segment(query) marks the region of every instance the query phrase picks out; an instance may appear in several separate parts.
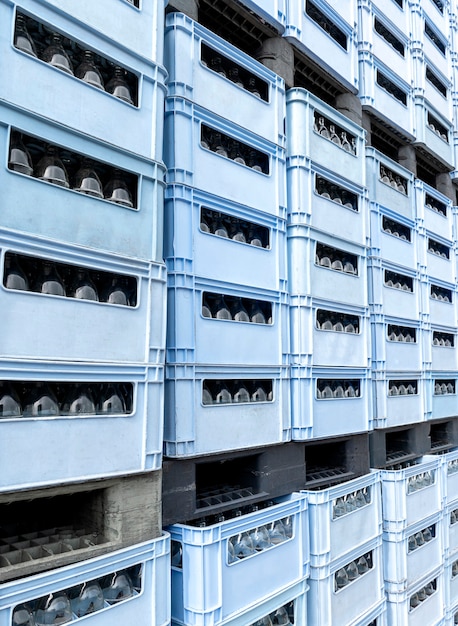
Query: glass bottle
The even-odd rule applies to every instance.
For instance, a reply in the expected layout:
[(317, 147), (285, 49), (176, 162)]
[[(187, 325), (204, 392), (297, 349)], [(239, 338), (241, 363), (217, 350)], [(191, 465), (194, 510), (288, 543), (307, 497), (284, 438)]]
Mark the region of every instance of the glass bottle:
[(104, 608), (104, 598), (102, 590), (98, 581), (84, 582), (78, 596), (78, 597), (71, 601), (71, 606), (74, 614), (79, 618), (91, 614)]
[(24, 174), (29, 176), (33, 176), (33, 167), (31, 157), (29, 152), (22, 141), (22, 135), (17, 132), (12, 133), (8, 164), (8, 168), (13, 171)]
[(356, 564), (359, 577), (360, 576), (366, 573), (369, 569), (369, 565), (367, 560), (365, 556), (361, 556), (356, 562)]
[(223, 295), (217, 295), (214, 300), (212, 311), (212, 316), (217, 319), (221, 319), (232, 320), (232, 316), (228, 307), (226, 303)]
[(245, 159), (243, 155), (240, 143), (236, 140), (230, 140), (228, 147), (228, 157), (238, 163), (243, 165), (247, 165)]
[(46, 151), (46, 154), (41, 158), (37, 165), (36, 176), (41, 180), (67, 188), (70, 186), (67, 172), (63, 163), (59, 157), (57, 148), (48, 144)]
[(206, 295), (204, 293), (203, 297), (202, 306), (202, 316), (208, 318), (212, 318), (212, 315), (211, 308), (208, 302)]
[(355, 561), (350, 562), (345, 568), (349, 582), (351, 582), (356, 579), (359, 575), (358, 567)]
[(26, 604), (22, 604), (15, 607), (13, 611), (12, 620), (12, 626), (35, 626), (36, 622), (35, 621), (31, 607)]
[(201, 231), (208, 233), (210, 233), (211, 232), (210, 225), (208, 218), (201, 211), (200, 223), (200, 227)]
[(258, 302), (257, 301), (253, 301), (250, 307), (249, 316), (250, 314), (250, 322), (260, 324), (266, 324), (266, 318)]
[(26, 19), (24, 15), (17, 14), (16, 21), (14, 37), (14, 46), (18, 49), (25, 53), (37, 58), (37, 54), (36, 50), (35, 45), (27, 29), (26, 24)]
[(34, 287), (34, 291), (49, 295), (66, 296), (66, 290), (62, 279), (57, 271), (54, 263), (50, 261), (43, 261), (41, 274), (37, 280)]
[(103, 189), (103, 195), (105, 199), (120, 205), (133, 208), (133, 199), (123, 175), (123, 174), (119, 169), (115, 169), (112, 177)]
[(64, 401), (61, 413), (69, 415), (94, 414), (96, 413), (95, 404), (90, 388), (84, 384), (73, 387)]
[(277, 609), (274, 615), (273, 620), (274, 623), (279, 626), (291, 626), (291, 622), (287, 611), (285, 607), (279, 607), (281, 608)]
[(102, 587), (105, 600), (110, 604), (115, 604), (129, 598), (133, 595), (133, 587), (132, 582), (129, 576), (126, 572), (116, 572), (109, 581), (108, 585)]
[(97, 412), (104, 415), (111, 414), (127, 414), (127, 407), (120, 390), (116, 384), (108, 383), (102, 390), (97, 402)]
[(250, 317), (247, 312), (240, 297), (236, 297), (231, 307), (231, 313), (232, 317), (235, 321), (242, 322), (250, 322)]
[(234, 556), (238, 559), (242, 559), (255, 553), (256, 551), (253, 545), (252, 540), (248, 532), (244, 532), (238, 534), (233, 542), (234, 552)]
[(98, 198), (104, 198), (101, 180), (93, 168), (90, 159), (83, 159), (80, 167), (75, 176), (75, 184), (73, 188), (75, 191)]
[(335, 577), (335, 591), (338, 591), (344, 587), (349, 584), (348, 576), (345, 568), (341, 568), (336, 572)]
[(0, 384), (0, 418), (12, 418), (21, 417), (22, 411), (21, 403), (18, 395), (12, 383), (6, 381)]
[(248, 243), (257, 247), (264, 247), (263, 244), (262, 237), (258, 228), (254, 227), (250, 227), (249, 231), (248, 232)]
[(255, 381), (252, 387), (251, 397), (251, 401), (254, 402), (263, 402), (267, 401), (267, 396), (266, 392), (261, 383)]
[(255, 149), (250, 149), (248, 153), (246, 161), (246, 165), (254, 170), (258, 172), (263, 173), (263, 168), (257, 152)]
[(216, 385), (215, 401), (213, 402), (216, 404), (227, 404), (232, 403), (232, 396), (226, 384), (222, 381), (218, 381)]
[(243, 229), (239, 220), (235, 219), (231, 223), (230, 228), (229, 235), (231, 239), (244, 243), (246, 243), (246, 237)]
[(79, 299), (85, 299), (95, 301), (99, 300), (96, 286), (88, 275), (87, 271), (82, 268), (78, 268), (76, 271), (76, 277), (67, 296)]
[(250, 402), (250, 394), (243, 381), (234, 381), (234, 387), (235, 391), (233, 397), (233, 402), (235, 403)]
[(229, 237), (227, 228), (226, 227), (223, 221), (221, 216), (218, 216), (214, 221), (213, 219), (212, 228), (212, 232), (216, 235), (221, 237), (228, 238)]
[(62, 36), (58, 33), (54, 32), (51, 37), (51, 43), (44, 51), (42, 57), (43, 60), (53, 66), (69, 74), (74, 75), (72, 64), (68, 55), (64, 49), (62, 43)]
[(29, 283), (25, 273), (19, 263), (15, 254), (9, 253), (5, 255), (4, 285), (7, 289), (11, 289), (29, 291)]
[(41, 602), (35, 612), (35, 616), (36, 626), (61, 625), (73, 620), (73, 616), (69, 599), (66, 593), (62, 591), (62, 592), (53, 593), (51, 594)]
[(43, 417), (56, 416), (60, 414), (58, 402), (53, 392), (49, 388), (47, 384), (43, 382), (37, 382), (26, 395), (24, 402), (23, 417)]
[(109, 285), (105, 290), (102, 297), (101, 301), (106, 303), (127, 306), (130, 304), (128, 291), (125, 285), (121, 281), (120, 277), (113, 275), (109, 283)]
[(94, 62), (94, 56), (92, 51), (86, 50), (83, 54), (83, 59), (77, 68), (75, 73), (76, 77), (93, 86), (104, 91), (104, 82), (102, 77)]
[(134, 105), (130, 90), (125, 78), (126, 73), (124, 69), (119, 66), (115, 66), (113, 76), (107, 84), (105, 88), (106, 91), (111, 94), (123, 101), (129, 104)]
[(203, 386), (202, 395), (202, 401), (203, 405), (209, 405), (213, 404), (213, 397), (210, 390), (206, 384), (204, 382)]
[(250, 532), (250, 536), (253, 546), (254, 550), (258, 552), (265, 550), (272, 546), (272, 543), (268, 529), (264, 526), (257, 527)]

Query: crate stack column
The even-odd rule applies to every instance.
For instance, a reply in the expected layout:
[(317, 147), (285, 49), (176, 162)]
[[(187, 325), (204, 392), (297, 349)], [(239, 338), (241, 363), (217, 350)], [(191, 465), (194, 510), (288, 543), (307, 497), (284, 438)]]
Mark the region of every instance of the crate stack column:
[[(168, 583), (169, 535), (161, 534), (160, 499), (163, 429), (166, 269), (162, 260), (164, 171), (162, 160), (162, 135), (166, 72), (163, 66), (163, 3), (108, 2), (50, 2), (1, 0), (0, 9), (2, 63), (1, 67), (0, 142), (5, 161), (1, 172), (2, 214), (0, 221), (1, 310), (0, 427), (2, 434), (0, 494), (0, 580), (2, 584), (0, 619), (4, 624), (47, 623), (63, 615), (73, 620), (95, 610), (93, 620), (162, 625), (170, 620)], [(138, 519), (139, 506), (148, 512), (145, 520)]]

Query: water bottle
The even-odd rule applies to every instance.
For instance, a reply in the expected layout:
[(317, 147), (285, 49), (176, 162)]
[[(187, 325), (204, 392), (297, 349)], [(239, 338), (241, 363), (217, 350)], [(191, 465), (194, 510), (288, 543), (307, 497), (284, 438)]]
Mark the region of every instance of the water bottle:
[(16, 418), (22, 416), (22, 406), (18, 395), (15, 390), (14, 385), (8, 382), (0, 383), (0, 418)]
[(12, 626), (36, 626), (36, 624), (33, 613), (32, 609), (26, 604), (20, 604), (14, 608), (12, 618)]
[(87, 271), (81, 268), (77, 268), (75, 279), (69, 291), (68, 296), (78, 299), (83, 299), (95, 301), (99, 300), (96, 286), (88, 275)]
[(133, 596), (133, 587), (132, 582), (129, 576), (126, 572), (116, 572), (107, 582), (108, 584), (102, 586), (105, 600), (110, 604), (116, 604)]
[(16, 17), (16, 21), (14, 37), (14, 46), (18, 49), (25, 53), (37, 58), (37, 54), (34, 42), (33, 41), (28, 32), (26, 25), (26, 17), (17, 13)]
[(45, 155), (40, 160), (37, 165), (36, 175), (38, 179), (66, 188), (70, 188), (68, 175), (64, 165), (59, 156), (57, 148), (48, 144)]
[(99, 89), (104, 90), (104, 82), (100, 72), (95, 65), (93, 53), (87, 49), (83, 54), (83, 60), (77, 68), (75, 74), (78, 78)]
[(82, 384), (72, 388), (72, 389), (64, 401), (62, 409), (62, 413), (70, 416), (75, 415), (94, 414), (96, 413), (95, 404), (92, 394), (88, 385)]
[(71, 602), (71, 607), (73, 611), (78, 618), (98, 611), (104, 608), (104, 598), (102, 590), (99, 583), (95, 581), (84, 583), (77, 598), (73, 599)]
[(13, 171), (30, 176), (33, 174), (33, 166), (30, 154), (23, 142), (21, 133), (16, 132), (12, 132), (8, 163), (8, 168)]
[(35, 611), (35, 620), (36, 626), (61, 625), (73, 620), (73, 616), (69, 599), (65, 592), (59, 592), (48, 595), (49, 596), (38, 603), (38, 607)]
[(69, 74), (74, 75), (73, 67), (69, 57), (62, 45), (62, 38), (60, 34), (55, 32), (51, 37), (51, 43), (44, 51), (42, 55), (43, 60), (53, 66)]
[(128, 85), (125, 79), (126, 73), (124, 69), (119, 66), (114, 66), (114, 73), (110, 81), (106, 84), (105, 90), (109, 93), (123, 101), (134, 106), (134, 102)]
[(59, 406), (55, 396), (46, 383), (42, 382), (36, 382), (26, 395), (24, 402), (23, 417), (50, 417), (59, 415)]
[(97, 413), (102, 415), (119, 414), (123, 414), (127, 413), (127, 408), (121, 392), (117, 385), (110, 383), (103, 387), (102, 391), (98, 399), (97, 406)]
[(250, 322), (250, 317), (248, 313), (243, 305), (241, 297), (235, 297), (230, 311), (233, 319), (239, 322)]
[(241, 381), (234, 381), (234, 389), (236, 390), (233, 395), (233, 402), (236, 403), (250, 402), (250, 394), (244, 383)]

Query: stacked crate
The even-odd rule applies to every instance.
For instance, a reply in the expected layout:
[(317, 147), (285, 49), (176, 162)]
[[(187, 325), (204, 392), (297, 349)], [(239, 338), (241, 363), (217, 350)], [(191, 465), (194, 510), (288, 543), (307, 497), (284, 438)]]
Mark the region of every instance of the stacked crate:
[(364, 134), (363, 129), (302, 88), (287, 91), (287, 126), (288, 258), (291, 323), (291, 384), (293, 439), (304, 440), (368, 431), (371, 426), (370, 356), (371, 352), (367, 288), (368, 198), (365, 183)]
[(440, 457), (426, 455), (381, 471), (382, 503), (384, 576), (387, 607), (388, 623), (394, 625), (409, 624), (438, 623), (444, 615), (445, 589), (444, 560), (444, 534), (442, 461)]
[[(166, 73), (163, 67), (163, 6), (154, 2), (141, 10), (131, 2), (99, 2), (93, 11), (87, 3), (4, 1), (0, 2), (1, 46), (0, 142), (6, 162), (2, 170), (3, 209), (0, 224), (2, 325), (3, 329), (0, 393), (2, 441), (0, 495), (2, 514), (0, 542), (1, 620), (6, 624), (55, 619), (61, 614), (73, 620), (95, 610), (94, 620), (166, 624), (170, 618), (166, 577), (169, 559), (169, 536), (161, 533), (160, 488), (162, 458), (165, 331), (165, 267), (162, 260), (162, 218), (165, 169), (162, 162), (162, 117)], [(145, 522), (132, 513), (142, 501), (149, 517)]]

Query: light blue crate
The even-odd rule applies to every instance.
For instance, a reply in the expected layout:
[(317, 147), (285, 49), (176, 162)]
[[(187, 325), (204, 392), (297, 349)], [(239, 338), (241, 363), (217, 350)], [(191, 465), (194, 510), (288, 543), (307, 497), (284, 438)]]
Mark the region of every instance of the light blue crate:
[[(384, 530), (390, 532), (399, 532), (422, 520), (427, 519), (428, 515), (439, 513), (442, 509), (443, 497), (443, 488), (441, 476), (441, 458), (431, 455), (424, 455), (416, 464), (402, 469), (392, 470), (381, 470), (383, 525)], [(417, 489), (421, 481), (426, 477), (430, 480), (430, 484)]]
[[(329, 172), (333, 172), (335, 176), (351, 182), (356, 187), (363, 187), (365, 183), (365, 134), (362, 128), (350, 119), (303, 88), (292, 88), (287, 91), (286, 102), (287, 154), (289, 158), (296, 157), (296, 162), (301, 158), (312, 158), (317, 167), (323, 168)], [(331, 135), (331, 125), (337, 128), (347, 136), (346, 141), (351, 145), (346, 150), (339, 136), (335, 137)], [(319, 121), (322, 116), (326, 131), (322, 128)]]
[[(225, 622), (225, 626), (253, 626), (264, 618), (268, 617), (272, 620), (280, 620), (285, 618), (282, 609), (287, 610), (289, 616), (293, 615), (294, 623), (300, 626), (307, 626), (307, 593), (308, 589), (307, 580), (305, 579), (300, 582), (294, 584), (285, 590), (271, 596), (263, 603), (249, 609), (241, 611), (238, 615)], [(172, 626), (179, 626), (180, 622), (172, 620)]]
[[(349, 368), (343, 369), (322, 368), (294, 365), (291, 368), (291, 399), (292, 439), (297, 441), (333, 437), (354, 433), (367, 432), (372, 429), (370, 369), (357, 369)], [(357, 386), (359, 390), (359, 396), (318, 397), (318, 389), (329, 384), (332, 388), (335, 382), (336, 387), (340, 384), (346, 394), (349, 383), (352, 387)]]
[[(416, 583), (416, 585), (408, 590), (393, 593), (389, 592), (386, 593), (387, 601), (387, 613), (388, 623), (392, 626), (422, 626), (425, 624), (430, 624), (436, 626), (442, 626), (445, 615), (445, 591), (444, 568), (442, 567)], [(421, 591), (431, 584), (435, 587), (433, 593), (429, 595), (413, 609), (410, 606), (410, 599), (419, 591)]]
[[(356, 624), (362, 615), (378, 610), (384, 597), (381, 537), (377, 537), (350, 551), (335, 560), (331, 564), (320, 567), (311, 567), (310, 571), (308, 599), (308, 622), (317, 626), (331, 626), (335, 624)], [(335, 581), (336, 575), (339, 570), (370, 553), (372, 567), (345, 586), (337, 590)]]
[[(370, 366), (371, 352), (370, 328), (368, 311), (368, 307), (350, 307), (335, 302), (299, 295), (290, 295), (291, 364), (336, 367), (364, 368)], [(348, 329), (352, 323), (357, 333)], [(325, 317), (329, 319), (322, 322)]]
[(362, 103), (364, 110), (375, 114), (392, 128), (394, 127), (398, 132), (412, 140), (415, 136), (413, 100), (413, 92), (410, 81), (402, 78), (393, 67), (386, 64), (379, 59), (369, 50), (363, 50), (359, 56), (360, 89), (358, 95)]
[[(66, 414), (64, 410), (66, 395), (62, 390), (57, 398), (61, 415), (23, 416), (26, 398), (21, 394), (22, 414), (15, 417), (2, 415), (0, 426), (2, 433), (0, 491), (5, 492), (124, 475), (161, 468), (162, 454), (164, 397), (164, 374), (162, 366), (131, 365), (122, 363), (106, 365), (101, 364), (61, 363), (54, 361), (27, 361), (3, 359), (0, 368), (0, 381), (10, 383), (18, 394), (24, 384), (31, 386), (35, 382), (44, 382), (54, 388), (74, 383), (73, 388), (81, 384), (89, 385), (96, 402), (98, 387), (105, 383), (131, 386), (131, 404), (123, 413), (101, 414), (99, 410), (81, 414)], [(69, 429), (71, 430), (71, 445), (67, 445)], [(35, 471), (39, 463), (40, 472)]]
[(306, 12), (304, 3), (298, 3), (294, 0), (287, 0), (286, 25), (284, 36), (292, 45), (311, 58), (348, 89), (354, 93), (358, 90), (359, 82), (358, 78), (357, 57), (356, 7), (351, 2), (351, 8), (342, 8), (340, 3), (335, 3), (335, 8), (324, 2), (313, 3), (333, 26), (328, 27), (339, 31), (343, 40), (339, 43)]
[(170, 623), (170, 535), (164, 531), (159, 538), (131, 546), (74, 564), (57, 568), (35, 575), (22, 578), (2, 584), (2, 597), (0, 601), (0, 626), (11, 626), (14, 607), (24, 604), (31, 604), (38, 598), (69, 589), (138, 565), (141, 567), (141, 590), (130, 597), (114, 605), (105, 604), (104, 608), (93, 613), (88, 617), (79, 618), (74, 614), (72, 623), (86, 623), (88, 619), (95, 625), (100, 626), (116, 623), (122, 624), (135, 623), (141, 626), (165, 626)]
[[(176, 524), (168, 527), (172, 540), (180, 543), (182, 555), (181, 566), (172, 566), (172, 619), (179, 624), (193, 624), (197, 625), (231, 623), (231, 619), (255, 607), (258, 613), (262, 605), (281, 592), (286, 591), (307, 578), (309, 567), (309, 541), (306, 494), (295, 493), (275, 500), (275, 505), (206, 527), (197, 527), (181, 524)], [(230, 539), (244, 533), (249, 533), (262, 526), (268, 529), (276, 522), (288, 518), (292, 525), (292, 535), (277, 544), (231, 562), (229, 547)]]
[(456, 262), (456, 247), (453, 239), (444, 239), (436, 234), (426, 230), (421, 229), (418, 238), (417, 243), (419, 251), (419, 259), (421, 264), (424, 268), (428, 278), (432, 281), (438, 280), (453, 284), (456, 280), (457, 269)]
[(422, 276), (419, 271), (391, 263), (378, 257), (371, 257), (368, 264), (369, 300), (371, 312), (376, 315), (406, 320), (406, 325), (420, 320), (420, 313), (427, 312), (421, 307), (423, 299), (423, 284), (421, 280)]
[[(0, 171), (0, 182), (3, 192), (3, 208), (0, 220), (1, 226), (68, 243), (111, 252), (119, 255), (161, 262), (163, 242), (163, 202), (165, 169), (163, 164), (145, 158), (137, 157), (122, 149), (92, 140), (83, 135), (25, 113), (0, 105), (2, 121), (0, 125), (0, 151), (3, 162)], [(135, 206), (129, 207), (82, 193), (25, 175), (7, 168), (9, 148), (12, 130), (16, 129), (33, 138), (60, 147), (74, 153), (137, 177), (136, 189), (132, 189), (136, 197)]]
[[(425, 104), (433, 110), (437, 112), (441, 119), (446, 120), (447, 124), (453, 124), (453, 106), (450, 99), (453, 93), (454, 86), (450, 78), (451, 76), (452, 64), (450, 58), (436, 57), (440, 65), (435, 65), (431, 60), (423, 54), (419, 54), (414, 56), (412, 64), (412, 70), (418, 78), (417, 85), (424, 97)], [(437, 81), (436, 85), (433, 81)]]
[(455, 371), (431, 371), (431, 379), (429, 383), (430, 387), (431, 403), (431, 419), (437, 419), (445, 417), (455, 417), (458, 413), (458, 383)]
[[(369, 190), (369, 197), (370, 201), (376, 203), (409, 220), (415, 220), (416, 216), (416, 209), (414, 189), (414, 176), (410, 171), (397, 163), (378, 151), (371, 147), (366, 147), (366, 184)], [(402, 186), (400, 191), (397, 187), (392, 186), (389, 181), (392, 177), (396, 183), (396, 177), (399, 177)], [(391, 177), (387, 174), (387, 182), (382, 181), (385, 176), (383, 172), (387, 172), (391, 173)], [(405, 188), (406, 194), (401, 190), (403, 186)]]
[(416, 179), (415, 184), (416, 207), (417, 217), (427, 232), (437, 235), (444, 240), (452, 240), (456, 231), (453, 206), (450, 199), (423, 181)]
[[(422, 371), (391, 371), (383, 369), (372, 371), (373, 397), (374, 405), (373, 409), (374, 427), (379, 428), (388, 428), (420, 422), (427, 419), (429, 405), (426, 396), (426, 391), (428, 387), (428, 382)], [(414, 389), (406, 393), (399, 393), (401, 384), (407, 389), (410, 385)]]
[(0, 229), (1, 269), (3, 277), (5, 265), (5, 255), (10, 252), (71, 267), (80, 267), (88, 271), (112, 274), (134, 280), (137, 288), (135, 306), (113, 304), (7, 288), (2, 284), (0, 291), (1, 326), (8, 329), (8, 333), (3, 335), (0, 341), (2, 356), (9, 358), (106, 362), (146, 363), (163, 364), (165, 345), (166, 284), (165, 265), (125, 258), (107, 253), (97, 253), (91, 249), (63, 244), (52, 240), (21, 234), (11, 230)]
[(355, 626), (388, 626), (387, 620), (386, 609), (386, 600), (384, 599), (379, 602), (377, 606), (370, 610), (356, 622), (355, 621)]
[[(179, 13), (171, 13), (166, 17), (165, 38), (165, 65), (169, 74), (167, 83), (169, 96), (177, 96), (187, 98), (202, 107), (240, 126), (248, 129), (271, 142), (284, 146), (285, 142), (284, 120), (285, 116), (285, 86), (282, 78), (251, 57), (183, 14)], [(210, 48), (214, 56), (219, 55), (228, 69), (235, 64), (240, 72), (240, 81), (245, 75), (245, 82), (249, 74), (262, 84), (266, 99), (252, 93), (245, 88), (235, 84), (229, 77), (222, 75), (211, 69), (205, 62), (206, 50)]]
[(379, 537), (381, 533), (381, 492), (379, 475), (374, 472), (364, 476), (318, 491), (307, 491), (310, 531), (310, 542), (311, 566), (320, 567), (341, 558), (344, 554), (351, 552), (359, 546)]
[[(289, 353), (289, 311), (288, 294), (280, 292), (267, 291), (252, 287), (241, 289), (238, 285), (205, 279), (188, 274), (168, 272), (168, 311), (166, 356), (168, 363), (183, 363), (221, 366), (231, 364), (245, 366), (278, 366), (287, 365)], [(258, 302), (267, 307), (264, 315), (265, 323), (247, 322), (203, 316), (203, 305), (211, 300), (211, 295), (224, 295), (227, 308), (240, 297), (246, 304), (245, 312), (252, 315), (248, 303)]]
[[(61, 12), (57, 12), (37, 0), (28, 0), (19, 7), (38, 22), (74, 41), (83, 49), (92, 50), (136, 75), (138, 82), (138, 108), (59, 69), (14, 47), (13, 38), (16, 5), (4, 2), (0, 3), (0, 17), (5, 41), (2, 51), (4, 62), (0, 71), (0, 80), (6, 85), (8, 81), (8, 71), (21, 76), (22, 80), (11, 83), (1, 97), (19, 110), (26, 110), (105, 142), (118, 146), (145, 157), (158, 161), (162, 159), (163, 123), (162, 114), (166, 89), (165, 85), (166, 73), (163, 67), (120, 48), (116, 40), (112, 41), (102, 38), (79, 22)], [(121, 7), (125, 2), (119, 0), (117, 4)], [(119, 123), (121, 117), (124, 123)]]
[(428, 314), (428, 320), (432, 326), (439, 326), (451, 328), (457, 326), (457, 289), (455, 283), (446, 282), (438, 278), (432, 277), (425, 273), (421, 278), (421, 299), (422, 311)]
[[(238, 285), (251, 286), (255, 284), (258, 288), (284, 292), (287, 288), (286, 247), (286, 215), (277, 217), (253, 208), (231, 202), (227, 199), (179, 184), (169, 184), (165, 194), (164, 258), (169, 272), (184, 272), (210, 279), (221, 279)], [(216, 216), (221, 215), (227, 225), (232, 219), (249, 231), (245, 243), (228, 237), (219, 236), (213, 232), (205, 232), (201, 226), (201, 210), (207, 211)], [(250, 244), (249, 233), (250, 228), (258, 229), (265, 238), (263, 247)]]
[[(287, 186), (289, 219), (290, 223), (306, 224), (316, 229), (360, 245), (367, 245), (369, 241), (369, 232), (367, 192), (363, 187), (358, 187), (351, 181), (335, 175), (335, 173), (318, 166), (307, 157), (301, 156), (292, 156), (287, 158)], [(334, 195), (334, 200), (330, 196), (331, 190)]]
[[(450, 118), (446, 119), (440, 114), (420, 95), (415, 95), (414, 100), (414, 104), (416, 131), (416, 140), (415, 144), (426, 150), (431, 156), (440, 160), (443, 165), (448, 168), (452, 168), (455, 161), (453, 145), (453, 124)], [(418, 179), (415, 183), (422, 183)], [(430, 48), (435, 48), (434, 44)]]
[(428, 325), (423, 332), (424, 336), (425, 354), (424, 362), (430, 363), (433, 371), (451, 372), (458, 368), (458, 349), (456, 331), (456, 327), (451, 327), (434, 325)]
[[(43, 9), (55, 15), (62, 16), (70, 20), (78, 26), (87, 28), (103, 40), (109, 40), (117, 42), (119, 48), (160, 64), (163, 62), (163, 43), (164, 9), (169, 0), (143, 0), (139, 9), (129, 0), (117, 0), (114, 4), (108, 0), (99, 1), (94, 8), (89, 0), (82, 2), (75, 0), (45, 0)], [(31, 2), (21, 1), (20, 6), (26, 8), (34, 6)]]
[[(246, 129), (234, 124), (183, 98), (171, 97), (166, 98), (164, 129), (164, 160), (168, 169), (166, 182), (186, 184), (212, 194), (222, 196), (233, 202), (246, 205), (278, 217), (286, 205), (286, 169), (284, 148), (268, 141)], [(231, 140), (235, 140), (262, 155), (268, 165), (266, 174), (201, 146), (201, 129), (202, 125), (226, 136)]]
[(445, 560), (444, 568), (445, 590), (445, 597), (446, 607), (450, 608), (456, 605), (458, 601), (458, 553), (450, 553)]
[[(441, 464), (442, 487), (445, 500), (447, 504), (453, 503), (457, 499), (458, 491), (458, 449), (454, 447), (454, 449), (446, 453), (441, 456)], [(451, 553), (454, 549), (458, 549), (458, 545), (450, 544), (447, 546)]]
[(445, 556), (448, 557), (452, 554), (456, 554), (458, 549), (458, 500), (452, 500), (456, 496), (456, 492), (446, 498), (446, 506), (444, 506), (444, 544)]
[(423, 362), (425, 358), (423, 342), (425, 332), (419, 322), (402, 318), (394, 318), (372, 313), (371, 318), (372, 342), (372, 354), (373, 368), (377, 370), (400, 371), (420, 371), (423, 366)]
[(370, 240), (371, 256), (378, 257), (383, 261), (406, 267), (414, 271), (418, 269), (419, 255), (417, 242), (418, 236), (418, 227), (414, 219), (408, 219), (398, 213), (375, 202), (370, 202)]
[[(417, 522), (398, 532), (384, 531), (383, 536), (383, 555), (385, 587), (388, 592), (397, 593), (414, 586), (417, 580), (423, 579), (443, 565), (444, 555), (443, 526), (444, 520), (442, 511), (432, 516), (426, 517), (422, 520)], [(422, 531), (426, 531), (427, 540), (423, 539), (425, 535)]]
[[(349, 242), (332, 236), (304, 225), (290, 224), (287, 228), (287, 246), (289, 266), (289, 290), (292, 295), (309, 295), (315, 298), (348, 306), (364, 307), (368, 305), (367, 264), (367, 248)], [(317, 257), (320, 249), (331, 248), (342, 261), (342, 269), (330, 267), (331, 262), (327, 265), (321, 264)], [(344, 261), (350, 259), (355, 273), (342, 271)]]
[[(289, 369), (285, 367), (223, 367), (173, 364), (166, 366), (165, 399), (164, 453), (171, 457), (191, 457), (205, 454), (245, 449), (281, 443), (290, 440), (291, 418), (289, 408)], [(253, 380), (271, 381), (272, 389), (272, 400), (235, 404), (203, 404), (203, 382), (216, 380), (229, 381), (241, 381), (245, 384)]]
[(274, 27), (276, 31), (280, 34), (284, 32), (286, 17), (286, 0), (241, 0), (240, 4), (246, 7), (249, 11), (254, 13), (259, 18)]

